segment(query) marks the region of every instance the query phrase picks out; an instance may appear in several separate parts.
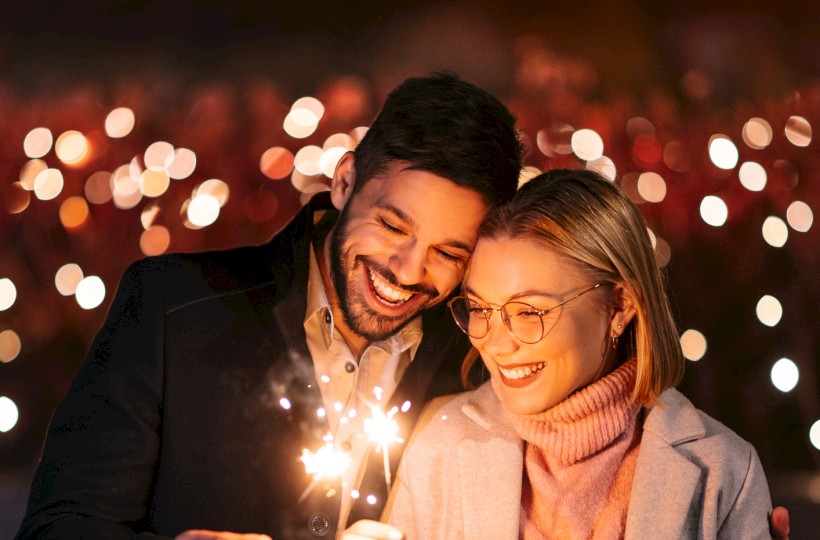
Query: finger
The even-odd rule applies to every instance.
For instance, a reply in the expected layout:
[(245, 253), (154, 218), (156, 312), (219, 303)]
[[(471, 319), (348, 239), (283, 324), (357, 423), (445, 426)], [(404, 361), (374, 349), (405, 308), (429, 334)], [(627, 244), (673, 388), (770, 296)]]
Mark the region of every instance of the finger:
[(776, 539), (788, 539), (790, 530), (789, 523), (789, 515), (788, 510), (784, 507), (775, 507), (772, 512), (770, 518), (770, 532), (772, 537)]
[(400, 530), (387, 524), (371, 520), (360, 520), (347, 529), (343, 535), (343, 540), (363, 540), (361, 539), (371, 540), (375, 539), (380, 540), (404, 540), (404, 535)]

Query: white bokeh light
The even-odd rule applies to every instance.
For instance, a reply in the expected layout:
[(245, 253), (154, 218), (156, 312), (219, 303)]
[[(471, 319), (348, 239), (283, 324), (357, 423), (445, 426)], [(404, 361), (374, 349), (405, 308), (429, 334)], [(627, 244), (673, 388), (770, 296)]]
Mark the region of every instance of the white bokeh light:
[(7, 278), (2, 278), (0, 281), (0, 311), (4, 311), (10, 308), (15, 302), (17, 298), (17, 291), (15, 286), (11, 279)]
[(724, 225), (728, 217), (728, 208), (725, 202), (719, 197), (710, 195), (705, 197), (702, 201), (700, 207), (700, 213), (703, 220), (709, 225), (717, 227)]
[(802, 232), (808, 232), (813, 223), (813, 213), (810, 207), (805, 202), (799, 201), (794, 201), (789, 206), (786, 214), (788, 223), (795, 231)]
[(738, 173), (740, 181), (744, 188), (750, 191), (757, 192), (761, 191), (765, 188), (767, 181), (767, 175), (766, 171), (759, 163), (753, 162), (744, 162), (740, 167)]
[(12, 429), (17, 423), (19, 416), (19, 412), (15, 403), (9, 398), (5, 396), (0, 396), (0, 432), (6, 433)]
[(55, 286), (60, 294), (64, 296), (69, 296), (74, 294), (78, 285), (84, 276), (81, 267), (75, 263), (68, 263), (59, 268), (55, 275)]
[(816, 420), (813, 424), (809, 431), (809, 436), (811, 444), (817, 449), (820, 450), (820, 420)]
[(187, 216), (189, 221), (194, 225), (198, 227), (205, 227), (215, 222), (219, 215), (220, 211), (219, 200), (212, 195), (202, 193), (192, 198), (187, 210)]
[(739, 156), (738, 150), (734, 143), (727, 137), (723, 135), (714, 135), (709, 144), (709, 156), (714, 165), (722, 169), (729, 170), (734, 168), (738, 162)]
[(791, 360), (787, 358), (782, 358), (773, 365), (771, 372), (771, 380), (773, 385), (779, 390), (783, 392), (789, 392), (795, 388), (799, 380), (799, 371), (797, 365)]
[(599, 159), (603, 155), (604, 145), (603, 141), (599, 134), (593, 130), (589, 129), (579, 129), (572, 134), (571, 139), (571, 146), (574, 153), (581, 159), (587, 161)]
[(783, 313), (782, 306), (778, 299), (770, 295), (764, 295), (758, 302), (756, 306), (756, 313), (760, 322), (767, 326), (772, 327), (776, 326), (781, 320)]
[(98, 307), (103, 301), (105, 297), (105, 286), (102, 280), (97, 276), (87, 276), (80, 281), (75, 290), (75, 297), (78, 304), (84, 309), (89, 310)]
[(764, 221), (762, 228), (762, 234), (765, 241), (773, 247), (783, 247), (788, 239), (788, 228), (785, 222), (781, 219), (775, 216), (769, 216)]

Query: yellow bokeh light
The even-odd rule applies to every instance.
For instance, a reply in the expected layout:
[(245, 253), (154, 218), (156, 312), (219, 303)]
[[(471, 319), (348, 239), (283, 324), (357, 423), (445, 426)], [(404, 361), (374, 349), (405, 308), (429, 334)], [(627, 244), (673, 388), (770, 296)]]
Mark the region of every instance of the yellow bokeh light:
[(160, 225), (156, 225), (150, 227), (143, 232), (140, 238), (140, 250), (147, 256), (160, 255), (166, 251), (170, 245), (170, 233), (166, 227)]
[(664, 179), (658, 174), (654, 172), (644, 172), (639, 175), (637, 186), (638, 192), (646, 201), (656, 203), (663, 201), (666, 195), (667, 189)]
[(15, 427), (19, 418), (19, 412), (15, 403), (9, 398), (5, 396), (0, 396), (0, 432), (6, 433)]
[(724, 225), (728, 218), (728, 208), (725, 202), (720, 198), (716, 196), (705, 196), (700, 205), (700, 213), (703, 220), (709, 225), (717, 227)]
[(39, 173), (35, 179), (34, 186), (34, 193), (37, 198), (44, 201), (54, 199), (61, 193), (64, 186), (64, 180), (61, 170), (50, 168)]
[(124, 107), (120, 107), (113, 110), (107, 115), (104, 126), (106, 134), (112, 138), (122, 138), (131, 133), (135, 125), (135, 117), (134, 113), (130, 108)]
[(22, 212), (30, 205), (31, 196), (28, 190), (27, 191), (21, 182), (13, 182), (6, 187), (2, 199), (5, 209), (11, 214), (17, 214)]
[(753, 149), (764, 149), (771, 143), (773, 136), (773, 131), (771, 125), (765, 119), (756, 117), (746, 122), (743, 127), (742, 132), (742, 137), (747, 146)]
[(759, 164), (755, 162), (744, 162), (740, 167), (738, 173), (741, 184), (749, 191), (758, 192), (763, 190), (767, 183), (767, 174), (765, 169)]
[(61, 134), (57, 139), (55, 146), (55, 152), (60, 160), (67, 165), (77, 165), (83, 162), (88, 155), (90, 149), (88, 140), (80, 131), (70, 130)]
[(105, 286), (102, 280), (97, 276), (87, 276), (80, 281), (77, 286), (75, 292), (75, 298), (80, 307), (87, 310), (93, 309), (99, 306), (103, 301), (105, 297)]
[(764, 295), (758, 302), (756, 306), (756, 314), (760, 322), (766, 326), (773, 327), (779, 323), (783, 314), (783, 309), (781, 304), (778, 299), (770, 295)]
[(59, 293), (64, 296), (69, 296), (75, 293), (77, 286), (84, 277), (83, 272), (79, 265), (72, 263), (68, 263), (59, 268), (55, 275), (55, 286)]
[(294, 168), (302, 174), (309, 176), (315, 176), (321, 173), (320, 161), (323, 151), (320, 147), (311, 145), (301, 148), (294, 157)]
[(17, 298), (17, 291), (15, 286), (11, 279), (7, 278), (2, 278), (0, 281), (0, 311), (8, 310), (12, 306), (13, 306)]
[(16, 332), (10, 329), (0, 332), (0, 362), (7, 363), (12, 361), (18, 357), (21, 351), (22, 347), (21, 339)]
[(215, 222), (219, 215), (220, 211), (219, 201), (214, 196), (206, 194), (199, 194), (191, 199), (187, 209), (187, 218), (191, 223), (197, 227), (205, 227), (210, 225)]
[(98, 171), (89, 176), (84, 186), (84, 194), (89, 203), (100, 205), (109, 202), (112, 198), (112, 173), (105, 171)]
[(59, 214), (60, 220), (64, 227), (69, 230), (80, 228), (87, 222), (89, 215), (89, 208), (85, 199), (79, 196), (75, 196), (67, 199), (61, 204)]
[(793, 201), (787, 209), (787, 222), (795, 231), (802, 232), (808, 232), (812, 226), (813, 222), (813, 213), (809, 205), (801, 201)]
[(787, 393), (794, 389), (799, 380), (799, 371), (797, 365), (791, 360), (787, 358), (782, 358), (773, 365), (770, 376), (773, 385), (782, 392)]
[(729, 138), (724, 135), (714, 135), (710, 140), (708, 148), (710, 158), (714, 165), (725, 170), (730, 170), (734, 168), (738, 162), (739, 156), (738, 150), (734, 143)]
[(48, 169), (46, 162), (40, 159), (33, 159), (26, 162), (21, 169), (19, 179), (24, 188), (29, 191), (33, 191), (36, 178), (40, 173)]
[(680, 341), (684, 357), (691, 361), (696, 362), (702, 359), (707, 350), (707, 341), (704, 335), (699, 331), (692, 329), (687, 329), (681, 336)]
[(143, 208), (140, 217), (141, 224), (144, 230), (146, 230), (152, 226), (156, 218), (160, 212), (160, 207), (156, 204), (152, 204)]
[(228, 200), (230, 195), (230, 189), (227, 183), (219, 179), (209, 179), (203, 182), (194, 190), (193, 195), (195, 197), (199, 195), (211, 195), (217, 200), (220, 207), (224, 207)]
[(289, 175), (293, 169), (294, 156), (288, 149), (280, 147), (273, 147), (266, 150), (260, 158), (260, 170), (266, 177), (276, 180), (282, 179)]
[(170, 178), (164, 168), (155, 166), (149, 166), (141, 175), (138, 184), (140, 190), (144, 196), (154, 198), (161, 196), (166, 192), (170, 185)]
[(572, 134), (570, 143), (574, 153), (581, 159), (587, 161), (598, 159), (603, 155), (604, 145), (602, 138), (598, 133), (590, 129), (579, 129)]
[(53, 144), (53, 135), (49, 129), (44, 127), (39, 127), (31, 130), (26, 136), (24, 140), (23, 147), (25, 155), (30, 158), (39, 158), (44, 156), (50, 151)]
[(808, 120), (800, 116), (791, 116), (787, 121), (785, 128), (785, 134), (788, 140), (794, 145), (800, 147), (806, 147), (811, 143), (812, 137), (812, 129)]
[(196, 154), (192, 150), (185, 148), (177, 148), (174, 152), (173, 160), (171, 164), (167, 169), (168, 174), (172, 179), (179, 180), (187, 178), (195, 171), (197, 162)]
[(763, 237), (766, 242), (773, 247), (783, 247), (788, 239), (788, 228), (785, 222), (781, 219), (775, 216), (769, 216), (764, 221), (762, 228)]

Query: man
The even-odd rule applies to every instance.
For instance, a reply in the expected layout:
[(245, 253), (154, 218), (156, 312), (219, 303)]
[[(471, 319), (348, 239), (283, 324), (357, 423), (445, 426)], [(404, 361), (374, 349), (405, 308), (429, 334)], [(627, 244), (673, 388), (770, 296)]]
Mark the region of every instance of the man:
[[(510, 111), (486, 92), (448, 75), (408, 80), (393, 91), (357, 150), (342, 157), (335, 171), (330, 196), (317, 196), (268, 244), (219, 252), (163, 256), (139, 261), (127, 268), (106, 320), (72, 386), (55, 413), (18, 538), (168, 538), (192, 529), (267, 534), (278, 540), (335, 536), (340, 521), (379, 516), (402, 445), (392, 443), (388, 461), (362, 435), (371, 410), (410, 409), (395, 414), (406, 438), (426, 399), (458, 389), (458, 363), (468, 348), (441, 304), (459, 284), (474, 244), (477, 228), (487, 209), (511, 197), (517, 187), (521, 150)], [(352, 464), (341, 478), (312, 478), (299, 460), (304, 449), (315, 453), (332, 436), (331, 446), (348, 454)], [(236, 535), (190, 531), (185, 537), (231, 538)]]
[[(408, 80), (394, 90), (355, 153), (346, 154), (336, 167), (330, 196), (317, 196), (268, 244), (219, 252), (164, 256), (136, 262), (126, 271), (107, 319), (66, 397), (55, 412), (18, 538), (160, 538), (240, 540), (334, 537), (345, 522), (378, 517), (403, 445), (392, 444), (386, 461), (364, 435), (371, 411), (403, 410), (395, 415), (406, 437), (427, 399), (458, 390), (458, 367), (468, 343), (454, 327), (442, 304), (461, 280), (481, 219), (489, 208), (511, 197), (517, 186), (521, 149), (509, 111), (488, 93), (448, 75)], [(326, 444), (350, 457), (352, 463), (341, 477), (310, 477), (299, 460), (304, 450), (315, 452)]]

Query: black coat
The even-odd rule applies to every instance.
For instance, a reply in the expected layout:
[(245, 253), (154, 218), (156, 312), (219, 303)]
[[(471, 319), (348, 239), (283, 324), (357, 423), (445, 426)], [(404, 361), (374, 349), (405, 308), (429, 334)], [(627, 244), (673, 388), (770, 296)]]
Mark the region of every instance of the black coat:
[[(330, 206), (326, 194), (315, 197), (281, 232), (264, 245), (207, 253), (168, 255), (141, 260), (127, 268), (105, 321), (69, 391), (54, 413), (41, 461), (34, 477), (27, 513), (17, 538), (143, 538), (172, 537), (189, 528), (265, 533), (278, 540), (335, 536), (340, 500), (339, 485), (320, 485), (301, 504), (296, 501), (311, 481), (299, 459), (302, 448), (317, 449), (329, 427), (315, 412), (323, 405), (303, 331), (313, 211)], [(457, 371), (469, 343), (455, 328), (442, 304), (423, 314), (423, 341), (396, 391), (391, 403), (412, 402), (411, 410), (398, 416), (406, 439), (426, 399), (458, 390)], [(374, 455), (361, 492), (377, 494), (378, 502), (371, 506), (360, 497), (349, 523), (360, 517), (377, 518), (386, 497), (382, 455)], [(394, 444), (390, 462), (394, 473), (402, 448)], [(286, 396), (291, 408), (281, 405)]]

